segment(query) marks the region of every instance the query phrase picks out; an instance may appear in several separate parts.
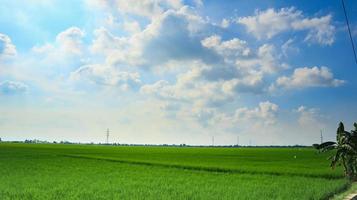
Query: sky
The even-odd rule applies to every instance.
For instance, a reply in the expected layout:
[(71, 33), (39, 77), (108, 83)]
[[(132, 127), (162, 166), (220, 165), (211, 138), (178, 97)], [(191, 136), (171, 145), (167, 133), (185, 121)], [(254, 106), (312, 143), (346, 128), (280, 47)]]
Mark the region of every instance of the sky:
[[(210, 145), (214, 136), (216, 146), (237, 144), (238, 140), (240, 145), (309, 145), (320, 142), (320, 130), (323, 134), (323, 140), (335, 140), (335, 134), (338, 123), (343, 120), (347, 129), (352, 129), (352, 123), (357, 120), (357, 65), (355, 61), (343, 11), (341, 1), (276, 0), (227, 1), (207, 0), (76, 0), (72, 1), (50, 0), (0, 0), (0, 138), (7, 140), (37, 139), (51, 141), (94, 142), (105, 142), (106, 129), (110, 129), (109, 142), (145, 144), (184, 144)], [(348, 17), (350, 21), (352, 37), (357, 43), (357, 1), (345, 0)]]

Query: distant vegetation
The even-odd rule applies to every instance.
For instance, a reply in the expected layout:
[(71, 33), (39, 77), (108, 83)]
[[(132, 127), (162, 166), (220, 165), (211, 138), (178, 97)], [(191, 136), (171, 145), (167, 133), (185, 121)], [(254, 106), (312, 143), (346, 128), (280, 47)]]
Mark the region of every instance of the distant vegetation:
[[(52, 142), (44, 140), (34, 139), (26, 139), (23, 141), (18, 140), (16, 141), (4, 141), (2, 142), (13, 143), (18, 143), (39, 144), (64, 144), (85, 145), (96, 145), (117, 146), (149, 146), (176, 147), (212, 147), (235, 148), (239, 147), (239, 148), (243, 147), (248, 148), (299, 148), (310, 147), (312, 146), (301, 145), (295, 144), (297, 145), (213, 145), (215, 146), (209, 145), (201, 145), (179, 144), (139, 144), (117, 143), (94, 143), (96, 142), (85, 143), (66, 141), (52, 141)], [(1, 139), (0, 137), (0, 141), (1, 143)]]

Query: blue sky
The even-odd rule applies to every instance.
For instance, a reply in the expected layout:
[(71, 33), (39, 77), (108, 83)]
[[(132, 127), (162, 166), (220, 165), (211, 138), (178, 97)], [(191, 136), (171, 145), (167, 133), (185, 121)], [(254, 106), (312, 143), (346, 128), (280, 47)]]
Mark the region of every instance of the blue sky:
[[(238, 135), (242, 144), (266, 145), (309, 144), (318, 142), (322, 129), (325, 139), (333, 140), (338, 122), (343, 121), (349, 129), (357, 117), (357, 81), (355, 77), (357, 66), (354, 60), (341, 2), (332, 0), (311, 2), (307, 1), (213, 1), (149, 0), (139, 1), (109, 0), (45, 1), (41, 0), (19, 1), (1, 1), (0, 9), (0, 137), (7, 140), (41, 139), (46, 140), (65, 140), (85, 142), (104, 142), (106, 127), (111, 129), (111, 141), (125, 143), (165, 143), (210, 144), (213, 135), (217, 144), (235, 144)], [(357, 4), (351, 0), (345, 0), (354, 38), (357, 42)]]

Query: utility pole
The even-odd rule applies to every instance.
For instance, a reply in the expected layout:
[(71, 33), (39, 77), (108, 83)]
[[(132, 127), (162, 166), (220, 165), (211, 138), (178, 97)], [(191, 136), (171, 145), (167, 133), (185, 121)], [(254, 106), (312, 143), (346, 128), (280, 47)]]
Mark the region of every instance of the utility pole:
[(320, 135), (321, 145), (323, 142), (323, 138), (322, 129), (320, 129)]
[(212, 136), (212, 146), (214, 146), (214, 136)]
[(239, 146), (239, 136), (237, 136), (237, 146)]
[(109, 129), (108, 127), (106, 134), (106, 144), (109, 144)]

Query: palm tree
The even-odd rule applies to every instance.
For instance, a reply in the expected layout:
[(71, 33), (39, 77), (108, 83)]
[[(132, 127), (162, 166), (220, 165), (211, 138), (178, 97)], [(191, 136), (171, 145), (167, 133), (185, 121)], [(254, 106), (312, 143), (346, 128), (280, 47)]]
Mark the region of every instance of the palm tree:
[(325, 151), (335, 150), (335, 154), (329, 158), (331, 161), (331, 166), (333, 169), (337, 165), (343, 165), (345, 174), (349, 179), (353, 180), (357, 180), (357, 123), (354, 123), (355, 130), (350, 131), (352, 132), (345, 131), (344, 126), (341, 121), (337, 130), (336, 142), (331, 141), (320, 144), (314, 144), (313, 146), (321, 152), (327, 152)]

